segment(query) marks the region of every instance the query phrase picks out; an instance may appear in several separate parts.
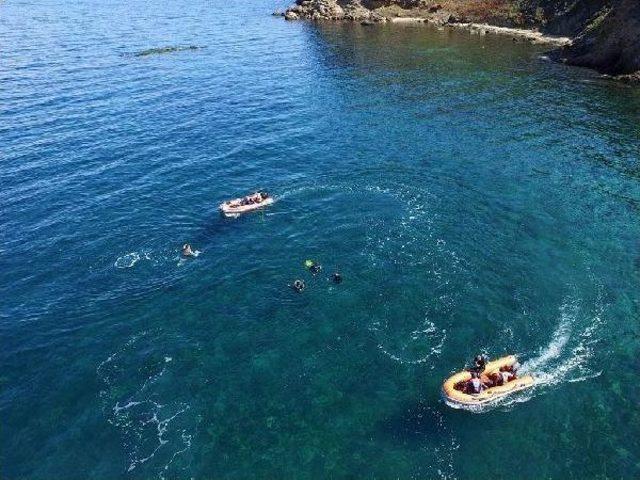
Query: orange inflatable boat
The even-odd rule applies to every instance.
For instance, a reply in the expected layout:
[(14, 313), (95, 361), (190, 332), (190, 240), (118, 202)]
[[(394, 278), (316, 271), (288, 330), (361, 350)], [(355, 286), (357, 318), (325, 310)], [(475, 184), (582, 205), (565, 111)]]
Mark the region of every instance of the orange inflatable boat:
[(259, 191), (258, 193), (244, 197), (223, 202), (219, 207), (220, 211), (227, 217), (236, 217), (242, 214), (254, 211), (270, 205), (274, 203), (273, 197), (269, 196), (264, 197)]
[[(531, 375), (526, 375), (507, 382), (502, 385), (483, 389), (480, 394), (473, 394), (465, 393), (461, 386), (472, 378), (470, 371), (463, 371), (455, 374), (445, 381), (442, 388), (443, 397), (450, 402), (455, 404), (464, 406), (485, 404), (533, 386), (535, 381)], [(500, 369), (504, 367), (513, 367), (517, 361), (516, 356), (510, 355), (487, 363), (480, 379), (486, 381), (491, 374), (500, 372)]]

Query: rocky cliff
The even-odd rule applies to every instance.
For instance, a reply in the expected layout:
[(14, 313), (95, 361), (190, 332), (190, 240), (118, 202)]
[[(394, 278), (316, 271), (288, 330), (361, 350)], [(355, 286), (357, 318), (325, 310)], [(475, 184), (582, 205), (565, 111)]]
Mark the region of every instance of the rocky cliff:
[(627, 80), (640, 80), (640, 0), (618, 0), (606, 6), (587, 22), (584, 28), (576, 35), (573, 44), (554, 53), (555, 57), (570, 64), (593, 68), (603, 73), (614, 75)]
[(604, 73), (627, 79), (640, 79), (640, 0), (383, 0), (297, 0), (295, 4), (283, 13), (286, 19), (337, 20), (356, 21), (366, 25), (406, 17), (442, 25), (450, 24), (483, 23), (504, 27), (533, 28), (550, 35), (565, 36), (572, 38), (574, 42), (553, 52), (553, 58), (570, 64), (589, 67)]

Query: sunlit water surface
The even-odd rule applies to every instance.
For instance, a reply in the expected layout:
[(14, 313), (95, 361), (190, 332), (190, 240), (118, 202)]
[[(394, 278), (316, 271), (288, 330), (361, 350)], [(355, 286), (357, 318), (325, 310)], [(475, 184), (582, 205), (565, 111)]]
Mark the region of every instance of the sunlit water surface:
[[(6, 0), (0, 6), (1, 307), (0, 474), (4, 479), (297, 478), (639, 478), (640, 418), (638, 381), (640, 274), (640, 90), (599, 79), (594, 73), (545, 62), (544, 48), (415, 25), (374, 27), (286, 22), (269, 13), (284, 4), (265, 1), (88, 2)], [(494, 356), (517, 352), (538, 381), (536, 388), (476, 413), (451, 409), (440, 398), (441, 381), (481, 349)], [(258, 188), (270, 190), (278, 200), (266, 212), (227, 221), (216, 212), (218, 202)], [(196, 260), (181, 261), (178, 248), (186, 241), (202, 252)], [(303, 269), (305, 259), (321, 261), (325, 270), (314, 278)], [(136, 56), (147, 49), (193, 45), (201, 48)], [(307, 280), (307, 290), (299, 295), (285, 286), (297, 277)], [(338, 268), (345, 282), (333, 286), (326, 277)]]

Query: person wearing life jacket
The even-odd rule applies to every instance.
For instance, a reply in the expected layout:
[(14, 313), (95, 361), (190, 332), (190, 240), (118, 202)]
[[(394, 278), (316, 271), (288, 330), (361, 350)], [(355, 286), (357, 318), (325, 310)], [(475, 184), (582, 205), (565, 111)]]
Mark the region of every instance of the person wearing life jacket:
[(467, 384), (467, 390), (469, 394), (477, 394), (481, 393), (483, 385), (480, 379), (480, 374), (474, 371), (471, 374), (471, 378)]
[(308, 268), (308, 269), (313, 276), (317, 275), (322, 269), (322, 265), (318, 264), (319, 263), (312, 262)]
[(501, 367), (499, 371), (500, 376), (502, 377), (503, 383), (506, 383), (516, 379), (517, 377), (517, 370), (520, 365), (516, 362), (514, 365)]
[(505, 383), (501, 372), (495, 372), (490, 374), (488, 378), (490, 383), (489, 387), (494, 387), (501, 386)]
[(486, 366), (488, 359), (486, 355), (482, 354), (478, 354), (474, 359), (473, 365), (469, 370), (469, 371), (474, 372), (481, 374), (484, 370)]

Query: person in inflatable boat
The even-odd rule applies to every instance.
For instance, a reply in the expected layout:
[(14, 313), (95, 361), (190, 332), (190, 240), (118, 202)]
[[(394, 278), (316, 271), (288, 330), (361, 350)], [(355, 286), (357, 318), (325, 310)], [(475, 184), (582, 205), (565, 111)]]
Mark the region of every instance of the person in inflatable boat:
[(259, 191), (253, 194), (246, 197), (242, 199), (241, 204), (243, 205), (258, 204), (270, 197), (269, 196), (267, 192), (263, 192)]
[(475, 372), (479, 374), (482, 374), (488, 361), (488, 357), (483, 354), (479, 354), (475, 356), (473, 366), (467, 370), (471, 372)]
[(471, 374), (471, 379), (467, 382), (465, 390), (469, 394), (478, 394), (482, 391), (484, 386), (480, 378), (480, 374), (474, 371)]
[(471, 379), (467, 381), (464, 387), (464, 391), (469, 394), (479, 394), (485, 389), (500, 386), (517, 379), (517, 371), (520, 366), (517, 362), (511, 366), (504, 366), (500, 368), (499, 372), (494, 372), (488, 376), (483, 373), (489, 358), (486, 355), (480, 354), (474, 358), (474, 363), (472, 367), (467, 370), (471, 372)]
[(517, 371), (519, 367), (519, 363), (516, 363), (512, 366), (504, 366), (500, 368), (499, 372), (492, 373), (489, 378), (491, 385), (489, 386), (501, 386), (507, 383), (517, 379)]

